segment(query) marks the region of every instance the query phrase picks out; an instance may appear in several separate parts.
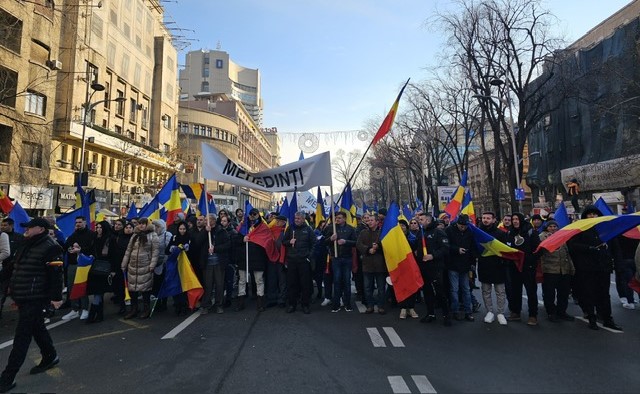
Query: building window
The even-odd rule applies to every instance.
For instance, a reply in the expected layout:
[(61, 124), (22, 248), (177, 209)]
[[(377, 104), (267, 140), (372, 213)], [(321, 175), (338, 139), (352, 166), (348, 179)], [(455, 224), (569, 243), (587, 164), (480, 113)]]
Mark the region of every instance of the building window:
[(18, 73), (11, 70), (7, 68), (0, 66), (0, 104), (15, 108), (16, 99), (17, 93), (17, 89)]
[(130, 122), (135, 123), (137, 119), (137, 115), (138, 105), (136, 100), (132, 98), (130, 100), (130, 119), (129, 117)]
[(165, 114), (162, 117), (163, 126), (167, 129), (171, 129), (172, 122), (171, 121), (171, 116)]
[(210, 63), (210, 59), (208, 54), (205, 54), (203, 58), (203, 64), (205, 65), (209, 65)]
[(207, 132), (206, 136), (208, 137), (212, 137), (212, 127), (207, 127)]
[(107, 159), (106, 155), (102, 155), (101, 160), (100, 171), (100, 175), (104, 176), (106, 175), (107, 163)]
[(28, 91), (25, 97), (25, 112), (42, 116), (45, 116), (46, 112), (46, 96), (32, 91)]
[(90, 63), (87, 63), (87, 72), (88, 76), (90, 79), (89, 84), (98, 83), (98, 68), (94, 65)]
[(223, 60), (221, 59), (216, 59), (216, 68), (218, 69), (222, 69), (223, 67)]
[(201, 83), (201, 92), (209, 92), (209, 82), (205, 81)]
[(118, 125), (115, 125), (114, 127), (114, 131), (118, 134), (122, 134), (122, 127)]
[(12, 137), (13, 129), (9, 126), (0, 124), (0, 162), (5, 163), (9, 163), (12, 143)]
[(26, 164), (26, 166), (37, 168), (42, 168), (42, 145), (34, 143), (27, 141), (23, 141), (23, 155), (22, 162)]
[(148, 127), (148, 102), (147, 105), (145, 105), (143, 104), (142, 108), (142, 112), (141, 125), (143, 129), (147, 129)]
[(7, 12), (0, 8), (0, 45), (16, 53), (20, 53), (23, 22)]
[(195, 124), (193, 126), (193, 134), (195, 135), (199, 135), (200, 131), (200, 126)]
[(207, 67), (203, 67), (202, 72), (202, 77), (208, 78), (209, 76), (209, 68)]
[(104, 107), (107, 111), (110, 107), (110, 84), (109, 82), (105, 82), (104, 87), (105, 85), (104, 98), (105, 102), (104, 103)]
[[(122, 102), (116, 102), (116, 114), (122, 117), (124, 116), (124, 103)], [(124, 97), (124, 92), (120, 90), (117, 90), (117, 98), (121, 98)]]
[(163, 143), (163, 153), (165, 154), (169, 154), (170, 152), (170, 145), (165, 143), (164, 145)]
[(145, 145), (146, 145), (146, 137), (142, 136), (140, 136), (140, 142)]

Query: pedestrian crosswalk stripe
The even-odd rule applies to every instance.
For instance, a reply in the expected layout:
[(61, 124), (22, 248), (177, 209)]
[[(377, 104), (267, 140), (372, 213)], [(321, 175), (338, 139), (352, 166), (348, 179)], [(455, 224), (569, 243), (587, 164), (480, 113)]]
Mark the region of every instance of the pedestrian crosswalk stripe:
[[(72, 320), (60, 320), (60, 321), (50, 324), (46, 326), (47, 330), (49, 330), (56, 327), (67, 323), (71, 321)], [(3, 349), (13, 345), (13, 340), (10, 340), (0, 344), (0, 349)]]
[[(601, 323), (597, 322), (598, 327), (610, 332), (618, 334), (622, 334), (624, 332), (622, 331), (614, 330), (607, 327), (604, 327)], [(581, 316), (575, 316), (576, 321), (577, 320), (580, 320), (587, 323), (589, 322), (588, 320)]]
[(392, 345), (395, 347), (405, 347), (404, 343), (396, 332), (392, 327), (383, 327), (384, 332), (386, 333), (390, 340)]
[(357, 308), (360, 313), (364, 313), (366, 311), (366, 307), (362, 302), (358, 301), (355, 302)]
[(175, 338), (178, 334), (196, 320), (200, 315), (200, 313), (196, 312), (194, 313), (193, 313), (188, 317), (181, 323), (168, 333), (164, 335), (161, 339), (171, 339)]
[(428, 379), (425, 375), (413, 375), (411, 376), (419, 391), (419, 393), (437, 393), (437, 392), (432, 385)]
[[(425, 375), (410, 375), (417, 389), (417, 392), (421, 394), (436, 394), (437, 392), (432, 385), (428, 379)], [(387, 378), (392, 390), (396, 394), (408, 394), (412, 392), (405, 380), (402, 376), (388, 376)]]
[(411, 393), (411, 392), (405, 381), (402, 376), (387, 376), (388, 380), (392, 390), (394, 394), (402, 394)]
[(373, 327), (375, 328), (367, 328), (367, 331), (370, 338), (374, 347), (386, 347), (386, 344), (380, 333), (377, 328)]

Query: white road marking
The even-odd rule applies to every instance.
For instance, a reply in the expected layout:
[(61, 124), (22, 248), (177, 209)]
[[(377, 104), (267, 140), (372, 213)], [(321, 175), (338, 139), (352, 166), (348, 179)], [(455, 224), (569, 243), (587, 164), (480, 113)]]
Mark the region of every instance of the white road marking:
[(390, 340), (392, 345), (395, 347), (405, 347), (404, 343), (394, 329), (395, 328), (389, 327), (383, 327), (384, 332), (386, 333)]
[[(73, 320), (60, 320), (60, 321), (50, 324), (46, 326), (47, 330), (49, 330), (56, 327), (67, 323)], [(13, 345), (13, 340), (10, 340), (0, 344), (0, 350), (9, 347)]]
[(193, 313), (177, 326), (168, 333), (164, 335), (161, 339), (171, 339), (175, 338), (178, 334), (186, 328), (197, 319), (200, 315), (199, 311), (197, 311)]
[[(539, 300), (538, 301), (538, 305), (540, 306), (544, 306), (544, 305), (543, 301)], [(523, 295), (522, 298), (528, 300), (528, 297), (525, 295)]]
[(411, 392), (405, 381), (402, 376), (388, 376), (387, 378), (393, 392), (393, 393), (400, 394), (404, 394), (411, 393)]
[(355, 302), (357, 308), (359, 312), (360, 313), (364, 313), (366, 311), (366, 307), (362, 302), (358, 301)]
[(386, 344), (380, 333), (377, 328), (373, 327), (375, 328), (367, 328), (368, 335), (369, 335), (371, 340), (374, 347), (386, 347)]
[(413, 375), (411, 376), (419, 391), (421, 393), (428, 393), (432, 394), (437, 392), (428, 379), (425, 375)]
[[(600, 327), (600, 328), (616, 334), (622, 334), (623, 332), (624, 331), (620, 331), (609, 329), (611, 328), (604, 327), (601, 323), (597, 322), (598, 327)], [(576, 319), (588, 323), (589, 321), (582, 316), (575, 316)]]

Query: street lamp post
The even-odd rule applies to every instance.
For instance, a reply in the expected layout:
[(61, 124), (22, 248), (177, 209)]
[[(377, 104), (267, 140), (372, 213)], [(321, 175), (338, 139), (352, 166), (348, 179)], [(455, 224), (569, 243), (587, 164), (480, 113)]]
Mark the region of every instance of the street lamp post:
[[(88, 186), (83, 182), (84, 166), (85, 160), (86, 140), (86, 136), (87, 114), (92, 112), (95, 107), (99, 104), (114, 101), (120, 103), (126, 101), (126, 97), (120, 97), (113, 99), (106, 99), (91, 103), (91, 99), (96, 92), (102, 91), (106, 90), (104, 86), (96, 82), (95, 82), (90, 85), (93, 92), (87, 97), (87, 101), (83, 105), (84, 109), (83, 120), (82, 135), (81, 152), (79, 172), (79, 178), (81, 186)], [(87, 177), (87, 184), (88, 182), (88, 175)]]

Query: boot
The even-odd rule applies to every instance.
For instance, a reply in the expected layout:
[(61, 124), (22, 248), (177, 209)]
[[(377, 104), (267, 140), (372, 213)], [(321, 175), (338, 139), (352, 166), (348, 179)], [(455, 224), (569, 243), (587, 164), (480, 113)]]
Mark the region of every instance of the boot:
[(118, 315), (124, 315), (127, 313), (126, 306), (126, 305), (123, 300), (120, 304), (120, 307), (118, 311)]
[(246, 296), (238, 296), (237, 299), (237, 303), (235, 308), (235, 311), (240, 311), (245, 309), (245, 300)]
[(96, 306), (97, 311), (96, 312), (96, 316), (94, 322), (102, 322), (104, 319), (104, 304), (101, 302), (100, 304)]
[(623, 331), (623, 329), (615, 323), (612, 317), (610, 317), (604, 321), (603, 326), (610, 329), (617, 331)]
[(138, 308), (137, 304), (133, 305), (132, 305), (130, 310), (124, 317), (125, 320), (131, 319), (134, 317), (138, 314)]
[(262, 312), (265, 311), (264, 298), (264, 296), (258, 296), (257, 299), (257, 308), (258, 312)]
[(599, 330), (599, 328), (597, 324), (597, 319), (596, 315), (592, 314), (591, 313), (588, 317), (588, 321), (589, 321), (588, 327), (593, 330)]
[(146, 303), (145, 302), (143, 311), (139, 316), (140, 319), (146, 319), (150, 317), (151, 313), (150, 304)]
[(97, 315), (97, 311), (98, 305), (92, 304), (91, 304), (89, 308), (89, 315), (85, 322), (87, 324), (95, 323)]

